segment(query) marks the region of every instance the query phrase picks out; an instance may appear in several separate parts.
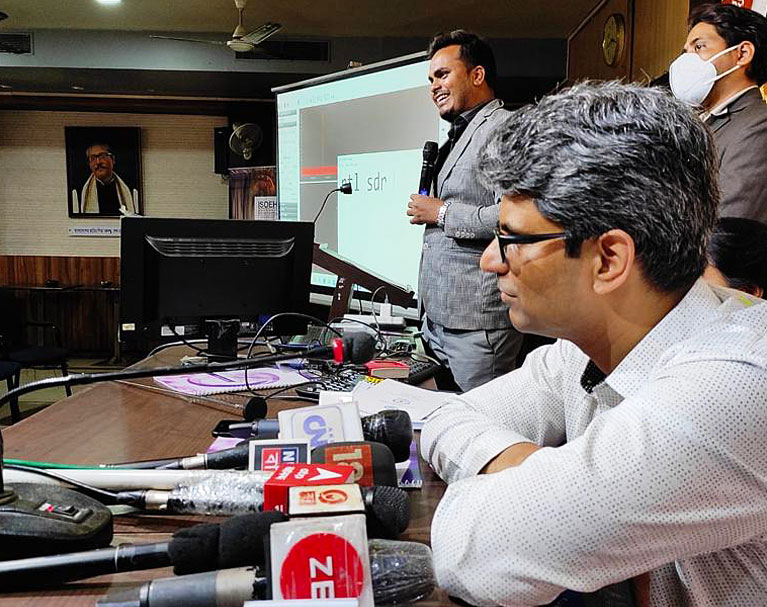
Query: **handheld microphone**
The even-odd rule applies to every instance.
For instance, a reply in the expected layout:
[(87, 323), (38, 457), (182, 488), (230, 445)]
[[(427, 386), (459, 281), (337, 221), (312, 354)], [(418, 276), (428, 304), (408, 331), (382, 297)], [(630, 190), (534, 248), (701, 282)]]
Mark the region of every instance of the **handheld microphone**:
[[(56, 585), (106, 574), (152, 569), (172, 566), (175, 576), (227, 568), (249, 566), (264, 567), (268, 552), (263, 541), (273, 523), (286, 521), (289, 517), (273, 509), (267, 512), (235, 516), (219, 524), (201, 524), (176, 531), (170, 541), (145, 544), (122, 544), (117, 547), (0, 562), (0, 587), (4, 590), (16, 590)], [(396, 533), (403, 531), (409, 521), (409, 500), (404, 491), (390, 487), (379, 487), (363, 493), (363, 499), (369, 512), (365, 522), (369, 537), (396, 537)], [(387, 545), (386, 541), (380, 540), (370, 546)], [(386, 574), (382, 568), (381, 577)]]
[(106, 574), (174, 566), (174, 574), (179, 575), (243, 566), (265, 567), (264, 537), (268, 535), (271, 524), (287, 520), (286, 516), (276, 511), (234, 517), (220, 524), (201, 524), (176, 531), (170, 541), (145, 544), (121, 544), (116, 547), (73, 553), (0, 562), (0, 588), (7, 590), (33, 588), (42, 584), (49, 586)]
[(427, 141), (424, 146), (423, 151), (423, 159), (418, 190), (420, 195), (429, 195), (433, 178), (433, 174), (438, 153), (438, 144), (433, 141)]
[[(198, 481), (184, 484), (169, 491), (161, 490), (142, 490), (117, 492), (116, 497), (118, 503), (130, 505), (142, 509), (187, 514), (233, 515), (259, 512), (264, 506), (264, 493), (266, 482), (262, 476), (236, 472), (227, 474), (220, 473)], [(395, 537), (407, 528), (410, 518), (410, 502), (407, 493), (396, 487), (374, 487), (360, 487), (366, 517), (370, 519), (369, 532), (378, 537)], [(265, 506), (271, 510), (272, 504), (270, 500)]]
[(380, 485), (398, 487), (398, 477), (394, 457), (390, 448), (380, 442), (362, 441), (347, 441), (326, 444), (312, 450), (311, 458), (314, 463), (324, 463), (351, 466), (355, 471), (352, 481), (364, 486)]
[[(252, 567), (245, 567), (153, 580), (137, 587), (116, 590), (108, 596), (97, 601), (98, 607), (185, 607), (192, 605), (199, 607), (241, 607), (245, 601), (267, 599), (271, 580), (263, 571)], [(369, 540), (368, 551), (374, 602), (377, 607), (385, 607), (413, 603), (430, 595), (436, 587), (431, 550), (427, 545), (414, 542), (383, 540)]]
[[(390, 448), (396, 461), (406, 461), (410, 455), (410, 446), (413, 436), (412, 425), (408, 412), (401, 410), (386, 410), (361, 418), (364, 440), (382, 443)], [(214, 432), (214, 436), (228, 436), (245, 439), (252, 438), (277, 438), (280, 428), (279, 421), (275, 419), (263, 419), (252, 422), (233, 421), (228, 423), (220, 422)]]
[(248, 466), (249, 452), (249, 442), (235, 446), (235, 447), (214, 452), (178, 458), (170, 458), (108, 464), (102, 464), (100, 468), (119, 469), (154, 469), (177, 470), (189, 470), (198, 469), (221, 470), (244, 468)]

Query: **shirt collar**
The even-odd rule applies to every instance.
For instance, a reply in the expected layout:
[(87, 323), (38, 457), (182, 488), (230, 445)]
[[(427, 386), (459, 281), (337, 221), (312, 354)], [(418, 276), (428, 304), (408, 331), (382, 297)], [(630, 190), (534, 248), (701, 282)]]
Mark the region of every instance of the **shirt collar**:
[(708, 118), (712, 116), (717, 117), (721, 116), (727, 113), (731, 104), (741, 97), (747, 92), (753, 89), (758, 89), (757, 85), (751, 85), (739, 91), (709, 111), (703, 112), (700, 117), (704, 121), (708, 120)]
[(672, 346), (699, 332), (701, 327), (716, 316), (723, 299), (702, 279), (698, 279), (681, 301), (639, 342), (607, 377), (605, 382), (624, 398), (628, 398), (646, 385), (655, 365), (661, 358), (662, 354)]
[(454, 141), (458, 139), (467, 126), (480, 111), (483, 108), (493, 100), (489, 100), (479, 104), (460, 114), (453, 122), (450, 128), (449, 134), (449, 138)]

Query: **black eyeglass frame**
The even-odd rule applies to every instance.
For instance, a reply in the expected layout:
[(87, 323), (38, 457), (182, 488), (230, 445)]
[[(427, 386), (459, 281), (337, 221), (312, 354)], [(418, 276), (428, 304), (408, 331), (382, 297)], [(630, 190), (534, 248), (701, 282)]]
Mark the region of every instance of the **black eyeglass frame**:
[(564, 239), (566, 240), (572, 236), (567, 232), (535, 234), (503, 234), (496, 228), (495, 233), (499, 248), (502, 262), (506, 263), (506, 247), (513, 244), (532, 244), (548, 240), (559, 239)]

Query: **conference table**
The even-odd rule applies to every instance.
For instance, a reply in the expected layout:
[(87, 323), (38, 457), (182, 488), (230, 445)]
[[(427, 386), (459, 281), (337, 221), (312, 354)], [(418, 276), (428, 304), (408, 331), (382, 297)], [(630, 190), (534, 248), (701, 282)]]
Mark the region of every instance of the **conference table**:
[[(220, 419), (239, 419), (247, 396), (240, 394), (220, 394), (208, 397), (185, 396), (160, 387), (152, 378), (125, 382), (110, 381), (92, 385), (3, 430), (6, 458), (84, 465), (183, 456), (206, 451), (212, 441), (211, 431)], [(112, 591), (156, 578), (171, 576), (173, 569), (169, 568), (106, 575), (54, 588), (0, 595), (0, 607), (29, 607), (43, 605), (62, 607), (93, 606), (96, 600)], [(126, 542), (139, 543), (166, 541), (175, 530), (203, 522), (220, 522), (223, 518), (161, 514), (132, 514), (115, 516), (113, 545)], [(422, 460), (423, 488), (410, 491), (412, 514), (410, 525), (400, 539), (428, 543), (432, 516), (446, 486)], [(176, 365), (183, 350), (175, 346), (143, 360), (130, 368), (142, 368)], [(267, 417), (276, 417), (278, 410), (306, 406), (306, 401), (269, 399)], [(453, 604), (440, 589), (417, 605), (432, 606)]]

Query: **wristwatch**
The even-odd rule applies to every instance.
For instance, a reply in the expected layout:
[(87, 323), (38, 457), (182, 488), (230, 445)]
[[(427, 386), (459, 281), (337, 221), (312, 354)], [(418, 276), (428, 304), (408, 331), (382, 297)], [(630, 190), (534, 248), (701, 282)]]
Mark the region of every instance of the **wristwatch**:
[(442, 206), (438, 210), (437, 218), (436, 223), (437, 226), (444, 229), (445, 221), (445, 217), (447, 210), (451, 203), (452, 202), (443, 202)]

